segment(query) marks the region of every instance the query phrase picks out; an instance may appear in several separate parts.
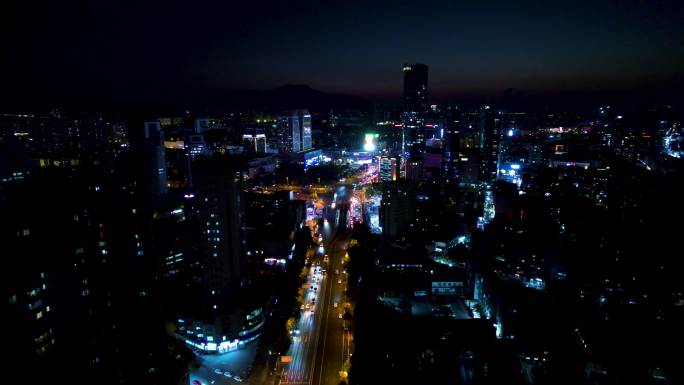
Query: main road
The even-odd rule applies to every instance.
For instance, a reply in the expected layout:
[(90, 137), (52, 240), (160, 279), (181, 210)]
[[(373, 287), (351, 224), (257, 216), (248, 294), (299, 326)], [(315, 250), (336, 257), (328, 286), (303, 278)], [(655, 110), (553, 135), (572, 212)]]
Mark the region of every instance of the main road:
[[(346, 231), (347, 214), (351, 192), (351, 186), (338, 186), (336, 189), (334, 209), (327, 210), (325, 226), (322, 230), (324, 250), (321, 254), (317, 255), (307, 273), (307, 281), (304, 288), (304, 307), (298, 326), (298, 332), (293, 337), (293, 342), (287, 354), (292, 356), (292, 361), (285, 364), (280, 384), (318, 385), (323, 384), (338, 385), (341, 379), (341, 371), (351, 352), (351, 332), (344, 330), (344, 321), (341, 317), (344, 312), (344, 292), (346, 285), (346, 275), (342, 270), (342, 261), (345, 255), (348, 238)], [(307, 303), (311, 309), (306, 308)]]
[(337, 237), (330, 242), (328, 250), (329, 260), (325, 291), (321, 304), (321, 310), (320, 337), (315, 352), (311, 381), (311, 385), (338, 385), (343, 376), (342, 372), (345, 361), (349, 358), (351, 333), (345, 330), (343, 316), (345, 304), (344, 292), (346, 285), (346, 275), (342, 270), (342, 260), (345, 256), (348, 237), (343, 233), (338, 233)]

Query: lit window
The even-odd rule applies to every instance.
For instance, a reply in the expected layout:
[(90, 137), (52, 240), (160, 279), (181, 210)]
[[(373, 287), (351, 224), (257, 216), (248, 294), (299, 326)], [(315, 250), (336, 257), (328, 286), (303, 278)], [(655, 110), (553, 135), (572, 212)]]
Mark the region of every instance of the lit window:
[(44, 316), (43, 315), (42, 311), (39, 311), (36, 315), (36, 319), (40, 319)]

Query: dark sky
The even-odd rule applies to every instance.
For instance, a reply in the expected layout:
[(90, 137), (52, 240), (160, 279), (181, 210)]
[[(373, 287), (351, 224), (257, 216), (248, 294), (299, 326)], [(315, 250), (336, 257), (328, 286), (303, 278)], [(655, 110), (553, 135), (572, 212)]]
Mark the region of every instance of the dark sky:
[(599, 1), (404, 1), (264, 1), (140, 0), (58, 1), (4, 0), (1, 11), (0, 91), (3, 101), (52, 100), (110, 100), (169, 97), (210, 89), (219, 90), (266, 89), (286, 84), (306, 84), (324, 91), (375, 97), (399, 97), (401, 90), (401, 67), (403, 62), (421, 62), (429, 65), (431, 94), (437, 99), (450, 95), (487, 95), (511, 87), (532, 92), (591, 90), (606, 91), (636, 90), (671, 93), (684, 84), (684, 1), (631, 0)]

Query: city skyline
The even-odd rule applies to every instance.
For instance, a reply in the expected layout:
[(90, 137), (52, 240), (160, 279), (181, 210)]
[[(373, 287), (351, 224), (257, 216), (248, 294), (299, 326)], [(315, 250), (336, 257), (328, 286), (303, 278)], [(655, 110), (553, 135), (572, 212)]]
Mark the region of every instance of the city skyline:
[(0, 307), (6, 334), (4, 383), (100, 385), (365, 385), (369, 384), (548, 385), (684, 385), (683, 351), (684, 291), (678, 245), (684, 214), (684, 71), (684, 4), (672, 1), (448, 2), (214, 2), (86, 0), (80, 3), (16, 3), (0, 24), (3, 48), (10, 54), (0, 62)]
[(273, 89), (284, 84), (305, 84), (325, 92), (356, 95), (375, 100), (400, 100), (401, 63), (426, 63), (431, 66), (432, 96), (439, 102), (461, 98), (473, 101), (496, 97), (509, 87), (531, 95), (613, 95), (637, 98), (638, 94), (663, 95), (675, 102), (681, 99), (676, 91), (684, 84), (682, 76), (684, 28), (677, 18), (684, 10), (681, 2), (567, 2), (548, 4), (495, 2), (484, 5), (445, 2), (415, 3), (352, 3), (342, 6), (311, 3), (244, 5), (199, 3), (189, 7), (173, 2), (135, 4), (107, 2), (91, 2), (83, 6), (47, 3), (39, 5), (45, 12), (36, 13), (25, 4), (7, 8), (10, 22), (5, 24), (4, 45), (12, 54), (0, 64), (0, 77), (12, 96), (4, 95), (6, 105), (25, 105), (29, 100), (55, 104), (86, 102), (102, 105), (128, 103), (144, 105), (190, 99), (210, 93)]

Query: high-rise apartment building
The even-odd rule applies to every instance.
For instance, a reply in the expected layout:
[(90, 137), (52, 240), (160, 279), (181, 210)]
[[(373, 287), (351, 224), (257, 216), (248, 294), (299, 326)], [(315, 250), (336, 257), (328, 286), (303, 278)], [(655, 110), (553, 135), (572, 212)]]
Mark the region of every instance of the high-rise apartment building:
[(398, 180), (400, 181), (391, 182), (384, 184), (380, 212), (380, 222), (384, 236), (389, 239), (396, 239), (405, 235), (409, 231), (411, 222), (414, 220), (416, 209), (416, 191), (413, 183), (406, 180)]
[(201, 247), (203, 270), (203, 283), (205, 292), (210, 296), (216, 296), (216, 302), (210, 305), (215, 311), (221, 301), (221, 296), (225, 296), (230, 288), (239, 286), (241, 281), (244, 262), (244, 223), (243, 180), (241, 168), (235, 165), (226, 157), (215, 156), (211, 159), (199, 159), (193, 164), (196, 207), (201, 239)]
[[(138, 334), (150, 337), (158, 325), (158, 300), (152, 290), (155, 259), (146, 254), (143, 209), (134, 192), (135, 183), (129, 179), (129, 173), (112, 173), (107, 169), (76, 173), (53, 169), (39, 171), (12, 187), (4, 189), (0, 197), (0, 209), (3, 213), (0, 226), (4, 267), (0, 279), (0, 290), (6, 298), (0, 306), (6, 325), (8, 346), (12, 348), (8, 365), (13, 366), (15, 362), (22, 367), (42, 367), (41, 373), (32, 374), (33, 380), (69, 381), (76, 366), (79, 373), (75, 383), (150, 382), (138, 375), (135, 368), (148, 367), (160, 359), (159, 350), (150, 346), (158, 343), (166, 348), (166, 342), (153, 338), (147, 340), (139, 339)], [(124, 360), (132, 360), (124, 369), (121, 364)]]

